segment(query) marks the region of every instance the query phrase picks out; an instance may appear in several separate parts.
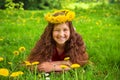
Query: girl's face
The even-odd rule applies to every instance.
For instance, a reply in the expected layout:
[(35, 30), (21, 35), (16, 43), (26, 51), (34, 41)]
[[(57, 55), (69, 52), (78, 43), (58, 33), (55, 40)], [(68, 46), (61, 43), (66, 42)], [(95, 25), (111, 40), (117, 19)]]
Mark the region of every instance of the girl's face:
[(54, 25), (53, 32), (52, 37), (53, 35), (53, 38), (55, 41), (57, 45), (64, 45), (67, 40), (69, 39), (70, 35), (70, 31), (69, 26), (65, 23), (61, 23), (63, 24)]

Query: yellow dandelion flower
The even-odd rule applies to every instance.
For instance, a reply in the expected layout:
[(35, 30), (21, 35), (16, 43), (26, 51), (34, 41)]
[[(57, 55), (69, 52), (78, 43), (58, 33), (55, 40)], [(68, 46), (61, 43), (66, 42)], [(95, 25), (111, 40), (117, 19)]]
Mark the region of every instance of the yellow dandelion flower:
[(41, 78), (43, 76), (40, 74), (38, 74), (38, 77)]
[[(45, 18), (48, 22), (53, 23), (62, 23), (68, 21), (72, 21), (74, 19), (75, 15), (75, 13), (71, 11), (67, 10), (58, 10), (52, 13), (47, 13), (45, 16)], [(59, 14), (59, 13), (61, 14), (56, 16), (54, 15)]]
[(13, 54), (15, 55), (19, 55), (19, 51), (14, 51)]
[(4, 76), (8, 76), (9, 74), (9, 73), (8, 69), (2, 68), (0, 68), (0, 75)]
[(111, 24), (107, 24), (110, 26), (111, 26)]
[(3, 41), (3, 38), (0, 38), (0, 41)]
[(68, 21), (73, 21), (71, 20), (75, 17), (75, 13), (73, 12), (71, 12), (67, 14)]
[(79, 68), (81, 66), (78, 64), (73, 64), (72, 63), (71, 68)]
[(25, 47), (20, 47), (19, 50), (21, 52), (25, 51)]
[(96, 22), (96, 25), (99, 25), (99, 22)]
[(65, 65), (61, 65), (59, 66), (63, 69), (67, 68), (69, 67)]
[(0, 57), (0, 61), (3, 61), (5, 59), (2, 57)]
[(38, 24), (40, 22), (40, 18), (38, 18), (40, 17), (36, 18)]
[(12, 62), (8, 62), (8, 64), (12, 65)]
[(65, 57), (64, 60), (66, 61), (70, 59), (70, 57)]
[(108, 13), (106, 13), (105, 16), (108, 17), (111, 15)]
[(35, 12), (32, 12), (32, 16), (34, 16)]
[(9, 76), (12, 77), (16, 77), (20, 75), (21, 75), (25, 74), (21, 71), (16, 71), (18, 72), (14, 72)]
[(32, 64), (28, 61), (24, 61), (24, 62), (26, 66), (30, 66)]
[(24, 19), (22, 19), (23, 23), (26, 23), (26, 20)]
[(40, 63), (37, 61), (34, 62), (32, 62), (32, 65), (36, 65)]

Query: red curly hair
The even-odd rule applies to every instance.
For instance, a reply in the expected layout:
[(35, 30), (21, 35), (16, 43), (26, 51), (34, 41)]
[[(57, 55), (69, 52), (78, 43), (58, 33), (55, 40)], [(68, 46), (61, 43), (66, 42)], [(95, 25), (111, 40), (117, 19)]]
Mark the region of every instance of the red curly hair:
[[(55, 41), (53, 39), (52, 35), (53, 29), (55, 24), (49, 23), (48, 24), (43, 33), (41, 36), (41, 37), (37, 42), (35, 46), (31, 51), (30, 55), (29, 55), (28, 59), (30, 62), (39, 61), (41, 63), (47, 61), (49, 61), (51, 58), (54, 52), (54, 49), (56, 45)], [(68, 25), (70, 29), (70, 36), (69, 40), (65, 43), (65, 49), (64, 49), (66, 53), (65, 54), (65, 55), (70, 57), (70, 61), (73, 63), (77, 63), (81, 65), (83, 65), (87, 62), (88, 58), (88, 53), (87, 55), (85, 45), (81, 36), (82, 35), (80, 35), (75, 31), (71, 21), (65, 23), (69, 24)]]

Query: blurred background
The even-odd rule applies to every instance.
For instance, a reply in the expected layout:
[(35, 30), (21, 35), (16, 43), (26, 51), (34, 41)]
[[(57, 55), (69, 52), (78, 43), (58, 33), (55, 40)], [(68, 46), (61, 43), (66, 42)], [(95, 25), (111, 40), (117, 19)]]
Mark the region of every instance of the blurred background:
[(7, 8), (11, 9), (15, 8), (18, 9), (22, 9), (22, 8), (26, 10), (39, 10), (52, 9), (56, 9), (67, 8), (72, 9), (81, 8), (85, 8), (94, 7), (92, 6), (103, 4), (101, 5), (107, 4), (120, 3), (120, 0), (0, 0), (0, 9), (9, 9)]

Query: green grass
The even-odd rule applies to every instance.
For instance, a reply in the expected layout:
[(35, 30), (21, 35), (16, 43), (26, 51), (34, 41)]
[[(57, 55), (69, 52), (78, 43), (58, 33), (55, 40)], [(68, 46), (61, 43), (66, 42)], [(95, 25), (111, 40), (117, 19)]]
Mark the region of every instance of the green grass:
[[(119, 46), (120, 48), (120, 37), (119, 39), (120, 33), (120, 11), (117, 4), (110, 4), (112, 5), (102, 6), (97, 6), (97, 7), (86, 10), (82, 9), (77, 9), (75, 10), (76, 14), (76, 17), (73, 23), (76, 28), (76, 31), (81, 34), (86, 44), (88, 55), (89, 53), (89, 60), (93, 63), (90, 63), (85, 66), (78, 69), (78, 76), (79, 80), (119, 80), (120, 78), (120, 54), (119, 56), (120, 51)], [(22, 66), (20, 66), (20, 63), (24, 61), (27, 56), (29, 55), (30, 51), (34, 46), (36, 42), (40, 37), (47, 23), (44, 19), (44, 14), (49, 11), (42, 10), (38, 11), (29, 11), (27, 10), (23, 11), (19, 11), (13, 10), (15, 11), (5, 10), (0, 10), (0, 57), (2, 57), (5, 59), (2, 61), (0, 61), (0, 68), (7, 68), (10, 72), (11, 73), (15, 71), (23, 71), (24, 73), (23, 75), (18, 77), (14, 78), (16, 80), (20, 79), (21, 80), (34, 80), (35, 76), (34, 72), (30, 72), (29, 70)], [(65, 80), (75, 80), (75, 71), (73, 70), (69, 70), (71, 71), (65, 72)], [(50, 75), (51, 80), (62, 80), (62, 73), (58, 74), (57, 74), (53, 72)], [(20, 55), (14, 57), (13, 51), (18, 50), (20, 46), (24, 46), (27, 50), (24, 52), (20, 53)], [(41, 80), (45, 80), (45, 76), (43, 74), (45, 73), (39, 73), (37, 76), (37, 80), (41, 78)], [(13, 80), (13, 78), (0, 76), (0, 79), (7, 80)], [(12, 65), (8, 64), (8, 62), (12, 62), (13, 64)], [(39, 74), (41, 77), (38, 77)]]

